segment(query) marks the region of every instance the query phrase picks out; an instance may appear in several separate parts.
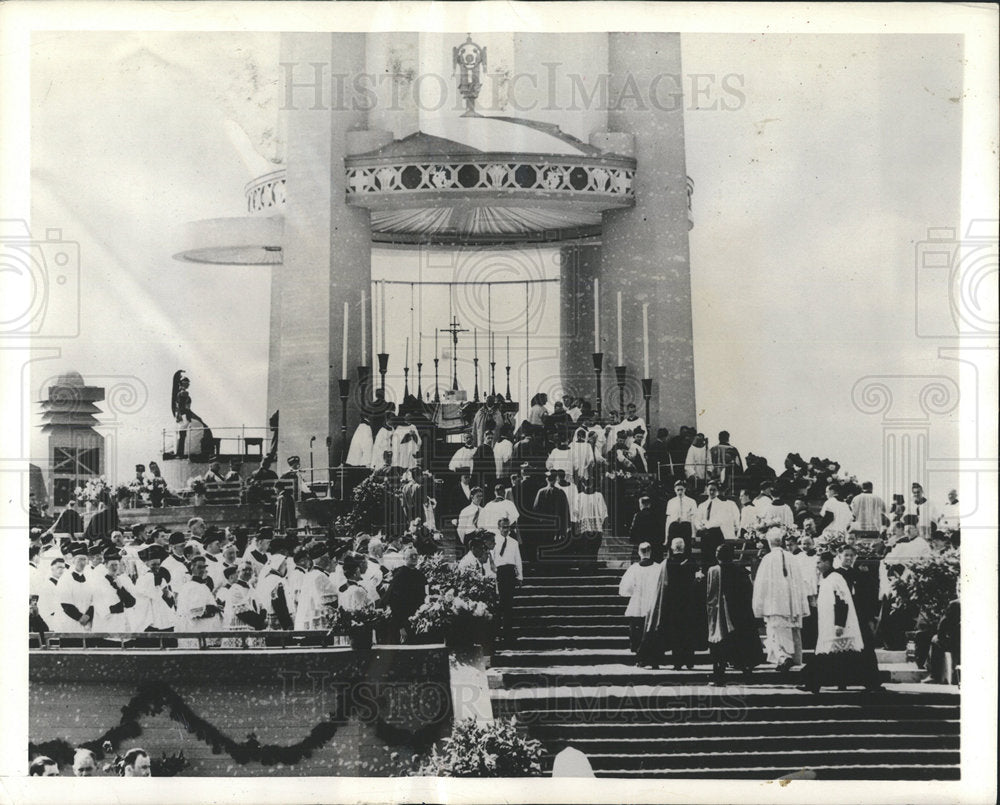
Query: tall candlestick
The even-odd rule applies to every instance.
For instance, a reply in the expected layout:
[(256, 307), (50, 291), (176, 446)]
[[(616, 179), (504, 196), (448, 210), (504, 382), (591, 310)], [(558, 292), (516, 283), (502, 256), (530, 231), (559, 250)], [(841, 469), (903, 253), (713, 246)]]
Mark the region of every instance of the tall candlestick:
[[(385, 333), (386, 323), (386, 312), (386, 283), (383, 279), (382, 284), (381, 297), (381, 352), (386, 353), (386, 338)], [(620, 307), (619, 309), (619, 321), (620, 319)]]
[(622, 295), (620, 291), (617, 294), (617, 336), (618, 358), (618, 365), (624, 365), (623, 354), (622, 327)]
[[(372, 348), (378, 347), (378, 342), (377, 333), (375, 329), (375, 322), (378, 321), (378, 310), (377, 306), (378, 302), (378, 283), (372, 289)], [(365, 355), (364, 366), (371, 366), (372, 357), (370, 352)]]
[(345, 301), (344, 306), (343, 331), (342, 356), (342, 366), (341, 379), (347, 379), (348, 324), (349, 318), (349, 303)]
[(594, 282), (594, 352), (601, 352), (600, 341), (600, 316), (599, 293), (599, 278), (595, 277)]
[(365, 307), (365, 293), (363, 290), (361, 293), (361, 366), (368, 366), (368, 333), (366, 332), (368, 325), (368, 316)]
[(404, 368), (409, 368), (410, 343), (410, 339), (407, 335), (405, 343), (405, 361)]
[(422, 330), (418, 334), (418, 364), (422, 362)]
[(474, 358), (478, 359), (478, 328), (474, 328)]
[(438, 360), (439, 353), (438, 346), (438, 331), (436, 327), (435, 332), (435, 340), (434, 342), (435, 346), (434, 350), (435, 360)]
[(649, 303), (643, 303), (643, 342), (644, 378), (650, 377), (649, 354), (649, 339), (648, 316)]
[(510, 338), (508, 335), (506, 338), (506, 361), (509, 366), (510, 363)]

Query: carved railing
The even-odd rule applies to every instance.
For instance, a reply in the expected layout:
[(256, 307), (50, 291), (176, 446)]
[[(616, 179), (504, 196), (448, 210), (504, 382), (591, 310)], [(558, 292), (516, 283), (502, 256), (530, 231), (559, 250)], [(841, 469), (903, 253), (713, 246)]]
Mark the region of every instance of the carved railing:
[(252, 214), (282, 209), (285, 207), (286, 170), (282, 168), (264, 175), (253, 180), (246, 185), (245, 190), (248, 212)]
[(425, 161), (394, 164), (346, 164), (347, 199), (390, 193), (468, 191), (518, 191), (541, 192), (555, 195), (603, 197), (624, 205), (634, 202), (635, 166), (623, 160), (617, 164), (609, 160), (589, 162), (552, 157), (529, 161), (487, 158), (482, 159), (451, 161)]

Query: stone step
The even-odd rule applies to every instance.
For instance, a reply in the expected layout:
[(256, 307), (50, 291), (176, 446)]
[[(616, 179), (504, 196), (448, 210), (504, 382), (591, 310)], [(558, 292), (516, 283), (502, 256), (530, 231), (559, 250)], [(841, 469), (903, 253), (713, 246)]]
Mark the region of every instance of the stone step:
[(615, 722), (598, 723), (552, 722), (545, 719), (545, 711), (518, 714), (518, 721), (529, 726), (531, 734), (547, 744), (561, 742), (581, 748), (585, 742), (593, 740), (623, 741), (659, 740), (669, 736), (670, 740), (697, 740), (700, 747), (703, 741), (774, 738), (784, 740), (788, 746), (796, 746), (801, 736), (851, 736), (856, 743), (858, 736), (906, 735), (939, 741), (946, 737), (959, 741), (960, 719), (929, 720), (923, 719), (900, 720), (882, 719), (786, 719), (763, 721), (680, 722), (676, 721), (627, 723)]
[(633, 769), (645, 771), (660, 770), (676, 770), (689, 772), (693, 769), (718, 769), (760, 767), (782, 770), (777, 776), (816, 766), (834, 768), (838, 765), (921, 765), (922, 760), (938, 765), (957, 765), (961, 762), (959, 750), (925, 749), (872, 749), (861, 747), (846, 749), (816, 751), (791, 749), (751, 751), (664, 753), (638, 753), (628, 752), (588, 754), (588, 758), (594, 770)]
[[(598, 666), (568, 665), (537, 667), (498, 667), (492, 670), (502, 676), (503, 687), (548, 687), (602, 685), (656, 685), (666, 687), (670, 686), (707, 684), (712, 681), (712, 669), (709, 665), (696, 666), (692, 669), (674, 670), (669, 666), (656, 670), (642, 669), (632, 665), (610, 663)], [(731, 683), (742, 686), (777, 685), (793, 685), (799, 683), (799, 675), (795, 672), (780, 672), (771, 667), (766, 666), (755, 670), (750, 676), (730, 674)], [(891, 669), (882, 669), (881, 675), (882, 681), (892, 681)], [(914, 681), (909, 678), (900, 681)]]
[(533, 605), (526, 606), (522, 604), (515, 606), (514, 615), (519, 618), (529, 618), (541, 615), (557, 615), (561, 616), (584, 615), (606, 615), (614, 617), (623, 617), (624, 608), (620, 602), (610, 602), (593, 604), (570, 602), (565, 602), (558, 605), (537, 606)]
[[(571, 745), (591, 757), (602, 754), (633, 753), (649, 756), (689, 754), (695, 749), (700, 753), (728, 754), (749, 752), (816, 751), (839, 751), (857, 749), (859, 741), (858, 732), (837, 734), (838, 725), (833, 725), (833, 733), (818, 732), (798, 734), (792, 737), (778, 733), (770, 735), (727, 735), (716, 737), (702, 736), (693, 742), (691, 736), (633, 736), (611, 735), (600, 737), (565, 736), (550, 734), (544, 743), (547, 751), (554, 754)], [(951, 735), (898, 733), (890, 730), (883, 733), (866, 735), (863, 747), (868, 750), (899, 751), (915, 749), (930, 750), (959, 750), (960, 737), (957, 733)]]
[(617, 592), (607, 592), (603, 590), (592, 590), (587, 592), (574, 594), (529, 593), (524, 595), (519, 591), (515, 597), (514, 606), (516, 610), (526, 607), (545, 607), (554, 612), (562, 611), (565, 607), (575, 605), (603, 605), (617, 610), (623, 615), (629, 599), (617, 595)]
[[(957, 764), (935, 763), (928, 762), (921, 764), (847, 764), (835, 766), (819, 764), (808, 767), (817, 780), (904, 780), (908, 781), (925, 780), (960, 780), (960, 768)], [(754, 766), (722, 768), (657, 769), (611, 768), (595, 770), (595, 776), (603, 778), (672, 779), (734, 779), (775, 780), (800, 770), (786, 766)]]
[[(539, 650), (584, 648), (593, 650), (612, 649), (623, 649), (628, 650), (629, 646), (628, 638), (615, 633), (579, 634), (524, 636), (523, 631), (516, 631), (512, 645), (513, 649), (518, 652), (529, 650)], [(507, 652), (498, 652), (494, 659), (498, 656), (507, 656)], [(616, 627), (616, 631), (621, 631)]]
[(596, 586), (616, 590), (621, 580), (622, 574), (616, 570), (613, 575), (589, 577), (533, 576), (526, 571), (521, 589), (534, 588), (542, 589), (563, 588), (579, 588), (588, 589)]
[(608, 622), (602, 618), (591, 624), (585, 621), (594, 619), (589, 616), (575, 618), (570, 622), (555, 615), (517, 621), (516, 614), (512, 626), (516, 635), (537, 636), (555, 640), (599, 636), (609, 636), (622, 637), (627, 635), (627, 621), (623, 616), (616, 621)]
[(929, 719), (959, 718), (960, 695), (955, 687), (894, 684), (884, 693), (863, 694), (825, 689), (816, 695), (798, 690), (791, 684), (769, 688), (740, 686), (736, 681), (732, 686), (719, 688), (702, 685), (665, 687), (661, 685), (606, 684), (568, 687), (523, 687), (498, 691), (493, 698), (518, 702), (518, 710), (566, 714), (566, 721), (574, 721), (571, 715), (598, 709), (611, 720), (629, 722), (641, 721), (676, 720), (678, 712), (687, 712), (701, 718), (751, 718), (766, 719), (776, 712), (783, 717), (821, 718), (823, 712), (853, 715), (864, 718), (906, 716), (912, 712)]
[[(545, 667), (556, 665), (578, 665), (633, 664), (635, 656), (629, 648), (627, 639), (622, 638), (618, 645), (596, 648), (588, 643), (573, 641), (563, 638), (552, 638), (549, 645), (526, 645), (527, 638), (516, 638), (510, 647), (496, 652), (492, 660), (493, 667), (502, 666)], [(895, 652), (876, 650), (876, 656), (880, 666), (905, 666), (894, 669), (899, 673), (910, 671), (923, 677), (925, 673), (914, 665), (907, 666), (904, 652)], [(711, 658), (708, 651), (695, 652), (695, 667), (711, 667)], [(812, 657), (813, 651), (803, 652), (803, 659), (806, 663)], [(893, 681), (920, 681), (920, 679), (899, 678)], [(738, 680), (741, 676), (733, 670), (732, 676)], [(770, 666), (762, 665), (761, 670)]]
[(569, 611), (562, 613), (554, 613), (548, 610), (541, 613), (527, 613), (515, 608), (510, 625), (519, 629), (524, 628), (534, 628), (549, 633), (557, 627), (564, 627), (574, 630), (584, 627), (603, 627), (627, 634), (628, 620), (620, 611), (608, 613), (583, 613), (576, 611)]
[(539, 583), (545, 583), (563, 581), (567, 583), (584, 584), (590, 581), (600, 581), (607, 582), (613, 580), (620, 581), (622, 573), (621, 568), (604, 566), (594, 567), (576, 567), (568, 568), (564, 565), (552, 563), (538, 562), (524, 563), (523, 572), (525, 579), (530, 579)]

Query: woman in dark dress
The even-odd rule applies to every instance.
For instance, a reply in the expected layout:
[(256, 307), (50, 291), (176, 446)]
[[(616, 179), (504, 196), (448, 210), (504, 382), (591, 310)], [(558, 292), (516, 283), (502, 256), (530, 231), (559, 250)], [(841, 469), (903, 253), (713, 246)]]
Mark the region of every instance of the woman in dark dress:
[(719, 563), (709, 567), (707, 573), (707, 589), (708, 639), (713, 661), (713, 684), (723, 683), (726, 665), (741, 669), (746, 675), (765, 658), (756, 620), (752, 610), (752, 585), (748, 570), (734, 560), (734, 550), (731, 544), (725, 543), (717, 547), (716, 555)]
[(643, 636), (637, 655), (637, 665), (658, 669), (665, 661), (666, 651), (671, 652), (674, 669), (679, 671), (682, 666), (693, 667), (695, 653), (701, 640), (704, 622), (704, 607), (699, 605), (699, 600), (705, 600), (698, 593), (696, 578), (697, 564), (686, 554), (684, 540), (676, 537), (670, 544), (670, 555), (662, 564), (659, 589), (655, 605), (647, 618)]

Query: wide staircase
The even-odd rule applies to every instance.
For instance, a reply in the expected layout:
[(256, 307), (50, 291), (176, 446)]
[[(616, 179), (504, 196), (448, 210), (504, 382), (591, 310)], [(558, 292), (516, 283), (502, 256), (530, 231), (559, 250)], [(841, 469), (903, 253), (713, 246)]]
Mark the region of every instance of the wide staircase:
[(820, 779), (957, 779), (959, 775), (959, 695), (953, 687), (916, 684), (924, 673), (906, 661), (905, 652), (880, 652), (879, 657), (887, 692), (831, 691), (815, 695), (797, 690), (798, 676), (779, 673), (770, 665), (760, 666), (749, 679), (730, 670), (725, 687), (710, 687), (711, 664), (707, 651), (698, 654), (694, 670), (646, 670), (635, 667), (623, 613), (626, 601), (616, 593), (622, 571), (618, 556), (593, 568), (543, 564), (529, 569), (516, 597), (513, 646), (496, 652), (489, 674), (494, 713), (507, 718), (515, 714), (522, 727), (546, 747), (546, 764), (567, 745), (586, 753), (597, 776), (641, 778), (734, 778), (773, 779), (802, 772)]

